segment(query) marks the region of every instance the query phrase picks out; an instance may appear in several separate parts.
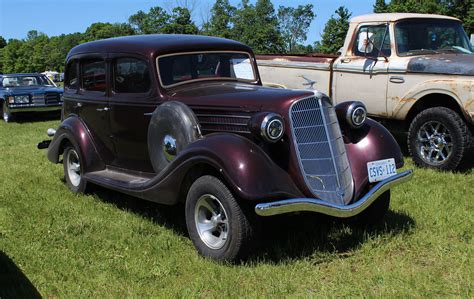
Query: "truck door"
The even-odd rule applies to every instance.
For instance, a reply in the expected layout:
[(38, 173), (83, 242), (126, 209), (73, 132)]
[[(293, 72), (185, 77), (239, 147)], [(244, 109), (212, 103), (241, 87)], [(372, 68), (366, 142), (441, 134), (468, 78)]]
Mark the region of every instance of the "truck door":
[(366, 106), (370, 115), (385, 116), (387, 115), (386, 97), (388, 80), (388, 58), (391, 54), (391, 48), (389, 24), (381, 24), (369, 25), (365, 24), (360, 26), (357, 30), (355, 38), (352, 45), (347, 51), (346, 55), (339, 58), (334, 65), (334, 75), (333, 97), (336, 103), (352, 100), (361, 100)]

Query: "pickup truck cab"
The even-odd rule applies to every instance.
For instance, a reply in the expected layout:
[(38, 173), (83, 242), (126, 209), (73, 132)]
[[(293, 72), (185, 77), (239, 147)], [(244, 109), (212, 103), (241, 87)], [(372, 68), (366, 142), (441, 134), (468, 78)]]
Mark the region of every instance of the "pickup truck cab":
[(462, 160), (471, 151), (474, 117), (474, 96), (473, 92), (474, 72), (474, 57), (472, 47), (460, 21), (455, 18), (438, 15), (416, 14), (396, 14), (373, 14), (356, 17), (351, 20), (347, 36), (340, 56), (326, 55), (293, 56), (271, 55), (258, 56), (257, 61), (262, 80), (270, 85), (296, 89), (312, 87), (330, 96), (337, 103), (357, 99), (366, 105), (370, 116), (391, 122), (387, 122), (408, 133), (408, 146), (415, 163), (421, 166), (447, 170), (456, 169)]

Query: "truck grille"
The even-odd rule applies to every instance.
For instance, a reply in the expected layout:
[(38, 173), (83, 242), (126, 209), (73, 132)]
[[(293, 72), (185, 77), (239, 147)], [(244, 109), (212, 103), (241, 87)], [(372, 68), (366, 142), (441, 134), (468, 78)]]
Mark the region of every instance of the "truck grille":
[(290, 110), (290, 119), (295, 148), (301, 172), (308, 187), (316, 198), (330, 202), (343, 205), (349, 203), (353, 195), (353, 179), (342, 136), (335, 111), (328, 98), (309, 97), (299, 100), (293, 104)]
[(45, 104), (54, 104), (59, 102), (60, 98), (60, 97), (59, 93), (45, 93), (44, 100), (45, 100)]

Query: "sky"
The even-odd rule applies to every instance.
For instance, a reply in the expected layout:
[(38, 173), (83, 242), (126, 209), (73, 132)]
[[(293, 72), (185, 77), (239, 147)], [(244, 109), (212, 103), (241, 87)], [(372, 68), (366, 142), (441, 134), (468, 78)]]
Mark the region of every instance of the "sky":
[[(84, 32), (89, 25), (96, 22), (126, 22), (129, 16), (140, 10), (148, 11), (150, 7), (159, 6), (168, 9), (172, 8), (175, 3), (184, 3), (186, 0), (52, 0), (0, 0), (0, 35), (6, 39), (15, 38), (20, 39), (25, 38), (28, 31), (34, 29), (51, 36), (76, 32)], [(315, 41), (319, 40), (325, 24), (330, 17), (339, 6), (344, 5), (355, 16), (372, 12), (374, 0), (285, 0), (272, 0), (276, 10), (280, 5), (293, 7), (311, 3), (314, 7), (314, 11), (317, 16), (309, 30), (307, 44), (311, 44)], [(193, 14), (193, 20), (199, 25), (208, 15), (215, 0), (187, 0), (196, 4)], [(229, 0), (233, 6), (237, 5), (241, 0)], [(256, 0), (251, 0), (252, 4)]]

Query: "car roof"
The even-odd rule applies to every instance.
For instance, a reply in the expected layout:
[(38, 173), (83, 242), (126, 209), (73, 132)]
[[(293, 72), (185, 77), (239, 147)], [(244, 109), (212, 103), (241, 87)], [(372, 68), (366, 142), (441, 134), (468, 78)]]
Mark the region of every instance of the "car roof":
[(68, 55), (68, 60), (71, 56), (89, 53), (135, 53), (150, 57), (165, 54), (180, 52), (203, 51), (237, 51), (252, 52), (251, 48), (239, 42), (227, 39), (215, 37), (196, 35), (166, 34), (152, 34), (150, 35), (139, 35), (120, 37), (107, 39), (84, 43), (73, 48)]
[(352, 24), (353, 23), (376, 22), (391, 22), (400, 20), (405, 19), (418, 19), (422, 18), (451, 20), (460, 21), (459, 19), (452, 17), (442, 15), (432, 14), (428, 14), (406, 13), (378, 13), (376, 14), (369, 14), (357, 16), (351, 19)]

